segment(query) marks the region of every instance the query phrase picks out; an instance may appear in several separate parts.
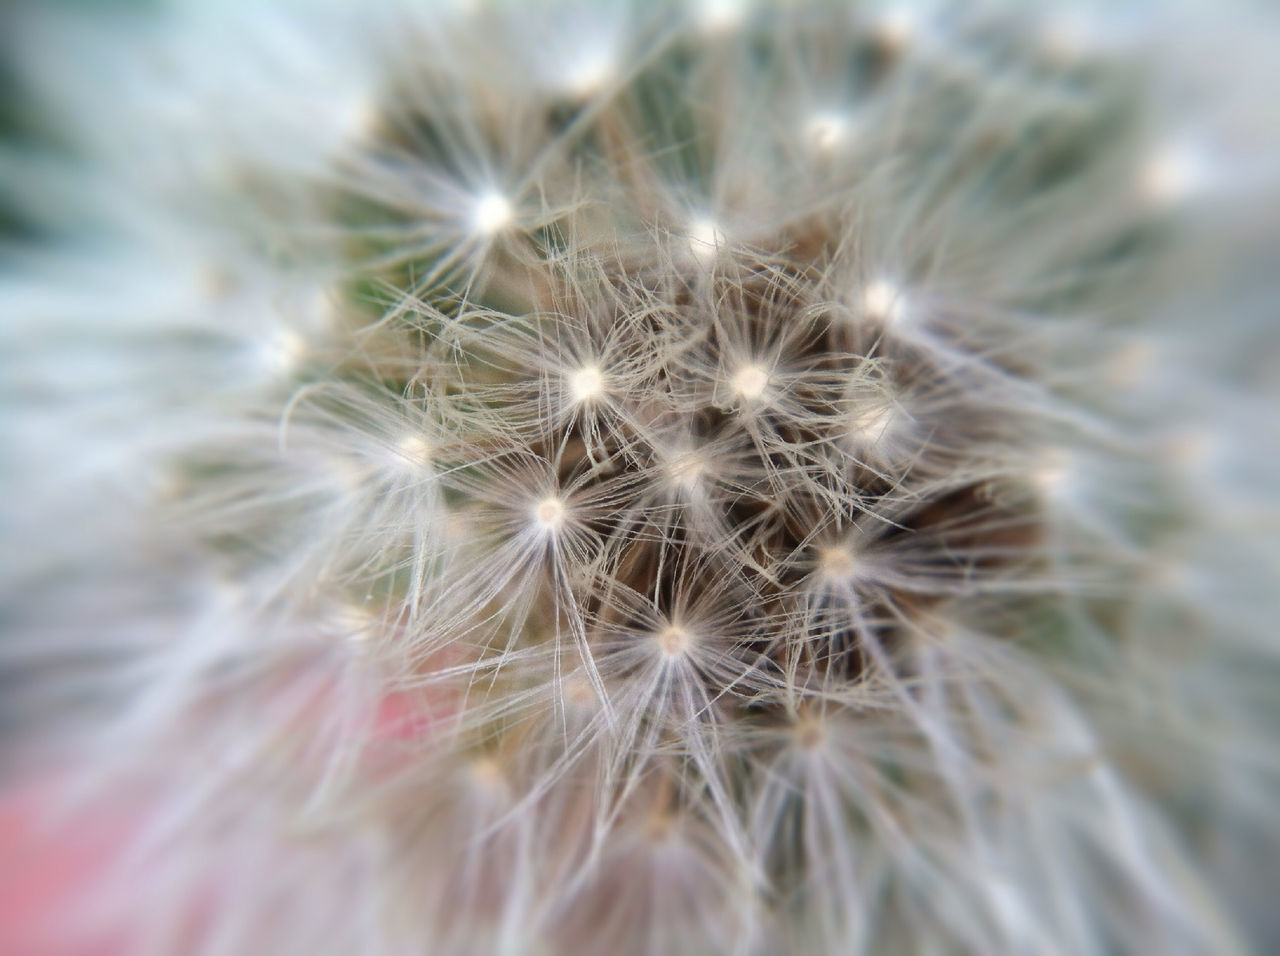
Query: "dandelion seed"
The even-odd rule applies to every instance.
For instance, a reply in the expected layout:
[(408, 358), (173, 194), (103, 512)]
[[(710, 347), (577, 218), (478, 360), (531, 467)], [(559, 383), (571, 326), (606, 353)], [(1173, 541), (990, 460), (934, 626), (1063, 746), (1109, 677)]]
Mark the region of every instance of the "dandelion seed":
[(890, 402), (857, 412), (848, 426), (848, 435), (856, 446), (869, 448), (881, 443), (894, 431), (899, 415), (897, 407)]
[(850, 580), (856, 573), (858, 568), (858, 563), (852, 552), (845, 547), (829, 547), (821, 549), (818, 553), (818, 569), (825, 580), (833, 582)]
[(915, 39), (920, 25), (918, 14), (905, 4), (897, 4), (887, 9), (876, 18), (874, 32), (877, 39), (885, 48), (895, 53), (903, 50)]
[(481, 196), (474, 205), (471, 220), (471, 225), (474, 233), (481, 236), (492, 236), (506, 229), (511, 223), (514, 217), (514, 211), (508, 199), (498, 192), (490, 192)]
[(397, 450), (403, 461), (416, 466), (430, 463), (432, 450), (430, 445), (422, 436), (410, 434), (403, 437), (397, 444)]
[(678, 657), (687, 653), (691, 647), (693, 642), (692, 635), (683, 627), (672, 625), (667, 627), (658, 634), (657, 639), (662, 653), (668, 657)]
[(1031, 473), (1034, 483), (1044, 496), (1051, 500), (1061, 501), (1067, 498), (1071, 490), (1075, 476), (1075, 467), (1071, 455), (1064, 449), (1053, 449), (1046, 452)]
[(1177, 205), (1193, 197), (1204, 189), (1209, 181), (1209, 168), (1203, 153), (1186, 143), (1175, 143), (1162, 146), (1153, 152), (1142, 165), (1139, 174), (1139, 187), (1143, 196), (1154, 204), (1164, 207)]
[(605, 389), (605, 379), (599, 365), (589, 364), (569, 374), (568, 379), (570, 393), (575, 403), (584, 403), (592, 401), (602, 396)]
[(726, 33), (738, 27), (744, 20), (749, 10), (749, 0), (701, 0), (698, 5), (697, 22), (704, 32), (712, 35)]
[(468, 769), (471, 783), (479, 793), (487, 797), (493, 797), (503, 795), (507, 787), (507, 777), (499, 760), (492, 756), (483, 756), (472, 760)]
[(1057, 63), (1066, 65), (1077, 62), (1091, 50), (1098, 46), (1101, 28), (1092, 16), (1082, 11), (1060, 11), (1046, 17), (1042, 25), (1041, 42), (1047, 54)]
[(678, 457), (666, 466), (666, 472), (670, 481), (677, 486), (687, 490), (692, 490), (698, 486), (707, 470), (706, 462), (701, 456), (695, 453), (687, 453)]
[(369, 642), (380, 634), (378, 618), (366, 606), (355, 604), (342, 604), (335, 615), (336, 623), (340, 632), (348, 640), (356, 644), (364, 644)]
[(904, 302), (902, 292), (896, 285), (886, 279), (880, 278), (869, 283), (864, 290), (862, 298), (863, 313), (869, 318), (891, 325), (902, 316)]
[(548, 497), (537, 503), (533, 510), (533, 516), (536, 522), (545, 529), (553, 532), (559, 530), (564, 521), (566, 509), (562, 500), (555, 497)]
[(758, 400), (765, 392), (770, 383), (770, 376), (768, 370), (760, 364), (752, 363), (744, 366), (735, 372), (731, 380), (731, 386), (735, 395), (747, 402)]
[(701, 264), (706, 265), (714, 261), (720, 248), (725, 243), (725, 235), (718, 227), (714, 220), (703, 218), (694, 221), (689, 228), (688, 237), (689, 247), (695, 259)]
[(794, 728), (794, 732), (796, 743), (801, 750), (812, 753), (823, 748), (826, 743), (826, 730), (821, 721), (811, 716), (807, 716), (798, 721)]
[(262, 361), (267, 371), (279, 376), (286, 377), (297, 371), (308, 351), (307, 343), (300, 334), (290, 329), (282, 329), (277, 331), (261, 350)]
[(562, 77), (562, 87), (567, 93), (579, 97), (585, 97), (603, 88), (615, 72), (615, 63), (609, 50), (602, 50), (587, 53), (581, 56), (570, 66), (566, 69)]
[(833, 152), (845, 144), (851, 132), (851, 123), (845, 116), (832, 112), (822, 112), (811, 118), (805, 126), (806, 136), (817, 151), (824, 153)]

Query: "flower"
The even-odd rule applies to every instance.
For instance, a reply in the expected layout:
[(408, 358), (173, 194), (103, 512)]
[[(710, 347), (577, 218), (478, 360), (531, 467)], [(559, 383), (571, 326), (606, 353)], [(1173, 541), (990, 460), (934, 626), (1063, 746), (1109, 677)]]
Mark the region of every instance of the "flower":
[[(4, 568), (15, 817), (48, 793), (52, 858), (79, 832), (124, 832), (88, 875), (46, 893), (62, 943), (187, 952), (1223, 952), (1277, 936), (1273, 916), (1249, 895), (1273, 875), (1272, 631), (1276, 462), (1264, 440), (1275, 375), (1263, 209), (1277, 190), (1264, 145), (1266, 59), (1243, 9), (1210, 30), (1188, 12), (1134, 6), (1113, 20), (931, 5), (378, 4), (304, 8), (283, 3), (92, 14), (19, 8), (8, 50), (24, 89), (7, 153), (10, 267), (2, 279), (10, 468), (4, 518), (22, 555)], [(1231, 44), (1231, 65), (1192, 73), (1169, 50)]]

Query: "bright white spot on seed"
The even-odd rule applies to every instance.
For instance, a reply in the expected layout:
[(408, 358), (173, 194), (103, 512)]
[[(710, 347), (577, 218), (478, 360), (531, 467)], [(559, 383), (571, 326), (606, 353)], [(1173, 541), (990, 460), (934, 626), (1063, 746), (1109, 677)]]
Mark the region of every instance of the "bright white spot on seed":
[(368, 643), (377, 633), (377, 621), (373, 613), (364, 606), (353, 604), (343, 604), (337, 612), (337, 623), (340, 631), (345, 638), (353, 643), (360, 644)]
[(915, 36), (918, 26), (917, 15), (905, 5), (897, 5), (885, 11), (875, 24), (875, 35), (879, 42), (891, 51), (896, 52), (904, 48)]
[(359, 144), (369, 142), (377, 131), (381, 118), (378, 106), (378, 101), (372, 94), (358, 90), (335, 104), (330, 104), (340, 135), (350, 143)]
[(851, 132), (851, 125), (845, 116), (831, 112), (823, 112), (812, 117), (806, 125), (806, 135), (815, 149), (821, 152), (828, 153), (834, 151), (844, 144)]
[(545, 528), (549, 530), (557, 530), (563, 522), (565, 510), (564, 505), (560, 499), (552, 497), (541, 500), (535, 507), (533, 514), (536, 521)]
[(580, 675), (575, 674), (565, 678), (561, 686), (561, 692), (564, 702), (573, 708), (581, 710), (593, 707), (597, 702), (596, 692), (587, 679)]
[(416, 465), (427, 464), (430, 460), (432, 446), (421, 436), (410, 434), (400, 439), (396, 446), (397, 450), (402, 458), (409, 463)]
[(471, 223), (474, 232), (479, 235), (490, 236), (499, 232), (509, 225), (514, 214), (511, 204), (505, 197), (496, 192), (490, 192), (483, 195), (477, 200), (472, 212)]
[(1045, 453), (1038, 464), (1032, 469), (1031, 476), (1033, 482), (1045, 496), (1051, 499), (1061, 499), (1069, 489), (1073, 468), (1071, 458), (1067, 452), (1061, 449), (1052, 449)]
[(442, 528), (445, 538), (451, 545), (463, 547), (473, 545), (477, 538), (476, 529), (467, 513), (463, 511), (449, 511), (444, 518)]
[(568, 375), (568, 383), (571, 396), (575, 402), (586, 402), (599, 397), (604, 392), (604, 378), (601, 370), (598, 365), (590, 364)]
[(826, 733), (825, 729), (820, 721), (811, 717), (804, 717), (793, 727), (797, 743), (801, 749), (811, 752), (818, 750), (826, 743)]
[(728, 32), (742, 23), (747, 11), (746, 0), (703, 0), (698, 17), (698, 21), (703, 30), (712, 34)]
[(753, 363), (742, 367), (734, 375), (731, 382), (732, 387), (736, 395), (745, 400), (756, 400), (763, 394), (769, 383), (770, 379), (768, 371), (761, 365)]
[(310, 298), (308, 313), (314, 317), (316, 324), (322, 328), (331, 329), (339, 328), (343, 315), (341, 290), (329, 287), (316, 290)]
[(300, 334), (290, 329), (281, 329), (266, 343), (263, 349), (264, 363), (270, 371), (283, 375), (291, 374), (301, 363), (307, 351), (307, 344)]
[(883, 278), (870, 282), (863, 291), (862, 302), (864, 313), (870, 318), (891, 323), (900, 316), (902, 309), (902, 294), (900, 288)]
[(1045, 51), (1056, 63), (1065, 64), (1078, 60), (1092, 48), (1098, 45), (1098, 25), (1079, 10), (1055, 12), (1044, 24), (1042, 35), (1042, 44)]
[(677, 657), (686, 653), (692, 645), (692, 635), (682, 627), (672, 625), (660, 632), (657, 636), (660, 649), (667, 657)]
[(691, 223), (687, 234), (691, 252), (698, 261), (705, 264), (714, 261), (719, 247), (725, 242), (725, 237), (714, 221), (708, 218), (702, 218)]
[(846, 547), (828, 547), (820, 550), (818, 554), (818, 567), (823, 577), (830, 581), (840, 581), (847, 580), (853, 576), (857, 568), (857, 564), (852, 553)]
[(861, 446), (869, 446), (877, 444), (890, 432), (897, 419), (897, 409), (893, 404), (888, 403), (858, 412), (849, 426), (848, 434), (855, 443)]
[(1145, 199), (1159, 206), (1173, 206), (1191, 198), (1205, 186), (1209, 177), (1205, 157), (1197, 150), (1185, 143), (1167, 145), (1156, 150), (1143, 164), (1139, 173), (1139, 187)]
[(506, 776), (498, 760), (490, 756), (475, 758), (470, 767), (472, 781), (479, 790), (488, 794), (499, 794), (505, 789), (506, 781)]
[(589, 51), (566, 69), (561, 85), (565, 92), (582, 97), (587, 96), (603, 87), (614, 72), (614, 63), (611, 51)]
[(667, 471), (673, 483), (690, 491), (697, 486), (707, 469), (704, 459), (696, 453), (690, 453), (680, 456), (667, 465)]

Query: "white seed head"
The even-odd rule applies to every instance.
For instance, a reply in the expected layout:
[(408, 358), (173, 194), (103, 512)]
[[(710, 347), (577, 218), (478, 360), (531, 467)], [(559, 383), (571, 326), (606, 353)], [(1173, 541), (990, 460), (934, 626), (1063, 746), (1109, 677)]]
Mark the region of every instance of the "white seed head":
[[(1220, 33), (1194, 64), (1184, 27), (1132, 0), (1089, 32), (1004, 2), (944, 11), (930, 0), (629, 2), (318, 4), (264, 0), (261, 18), (215, 3), (168, 4), (163, 19), (74, 17), (23, 3), (14, 76), (41, 122), (0, 151), (19, 221), (0, 240), (17, 267), (0, 271), (0, 350), (18, 386), (0, 391), (7, 529), (20, 559), (0, 563), (6, 606), (0, 672), (39, 678), (2, 706), (24, 751), (67, 763), (88, 803), (155, 787), (155, 812), (128, 814), (127, 891), (93, 904), (160, 950), (175, 948), (219, 887), (215, 947), (230, 952), (468, 952), (530, 947), (555, 953), (646, 952), (1235, 951), (1236, 888), (1271, 885), (1277, 854), (1237, 852), (1265, 827), (1277, 719), (1264, 697), (1279, 655), (1266, 588), (1277, 509), (1266, 258), (1270, 68), (1244, 61), (1245, 36)], [(37, 145), (67, 139), (77, 162), (39, 163)], [(1094, 761), (1063, 788), (1043, 781), (1084, 754)], [(1181, 839), (1188, 783), (1208, 810)], [(66, 228), (81, 206), (92, 214), (92, 244)], [(1155, 41), (1117, 58), (1117, 29)], [(1199, 844), (1224, 849), (1197, 875)]]

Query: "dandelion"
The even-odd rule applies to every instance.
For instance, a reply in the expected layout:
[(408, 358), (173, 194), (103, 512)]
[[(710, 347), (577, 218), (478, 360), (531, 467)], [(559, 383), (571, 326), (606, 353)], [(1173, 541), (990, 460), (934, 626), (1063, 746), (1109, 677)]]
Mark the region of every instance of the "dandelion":
[[(1247, 42), (1269, 18), (1128, 7), (1118, 16), (929, 4), (565, 3), (449, 3), (88, 12), (20, 5), (2, 44), (16, 84), (0, 146), (5, 497), (0, 719), (9, 748), (0, 800), (1, 855), (0, 891), (41, 917), (0, 914), (4, 951), (576, 953), (1233, 952), (1274, 944), (1275, 620), (1274, 278), (1258, 253), (1277, 189), (1265, 159), (1272, 53)], [(19, 898), (31, 859), (64, 860), (76, 843), (85, 873)]]

